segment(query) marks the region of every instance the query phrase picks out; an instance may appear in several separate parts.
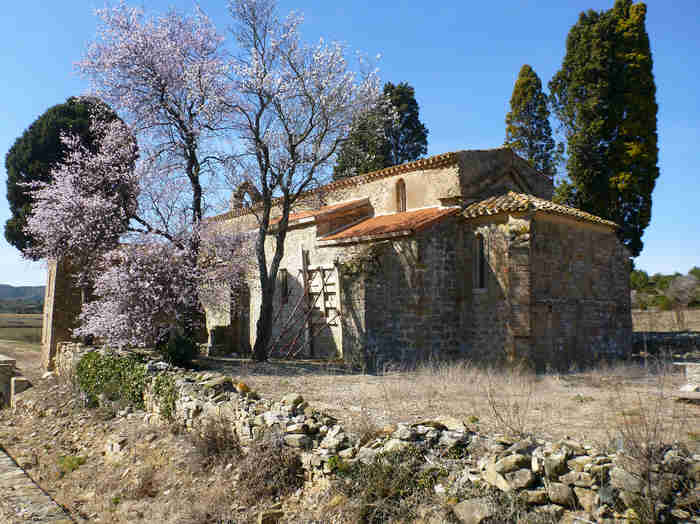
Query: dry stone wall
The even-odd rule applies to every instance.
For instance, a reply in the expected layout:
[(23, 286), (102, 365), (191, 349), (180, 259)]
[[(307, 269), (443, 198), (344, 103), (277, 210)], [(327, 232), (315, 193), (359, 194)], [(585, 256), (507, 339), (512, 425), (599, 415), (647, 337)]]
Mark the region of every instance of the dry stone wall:
[[(445, 494), (458, 493), (468, 483), (480, 482), (516, 496), (535, 511), (548, 514), (557, 519), (566, 518), (614, 524), (632, 521), (638, 517), (639, 501), (657, 497), (664, 521), (699, 523), (700, 455), (688, 453), (683, 447), (665, 446), (651, 470), (645, 470), (643, 460), (635, 460), (623, 441), (618, 451), (608, 452), (572, 439), (550, 442), (532, 438), (509, 438), (504, 436), (479, 434), (460, 420), (449, 417), (437, 417), (411, 424), (399, 423), (387, 426), (379, 436), (362, 445), (332, 417), (319, 412), (298, 393), (291, 393), (278, 400), (261, 399), (228, 376), (210, 372), (200, 373), (174, 368), (162, 362), (148, 363), (151, 384), (147, 387), (144, 418), (150, 422), (160, 423), (170, 419), (195, 432), (210, 417), (228, 420), (244, 445), (274, 431), (286, 445), (300, 452), (307, 482), (331, 478), (338, 463), (371, 462), (386, 453), (413, 447), (420, 449), (431, 464), (443, 467), (450, 473), (440, 488)], [(83, 353), (93, 349), (77, 344), (62, 344), (58, 358), (57, 372), (67, 374)], [(474, 500), (464, 500), (454, 506), (452, 511), (460, 522), (474, 522), (474, 513), (494, 510)], [(152, 387), (157, 377), (166, 377), (174, 383), (175, 400), (167, 409)]]
[(676, 332), (681, 331), (700, 332), (700, 309), (692, 309), (690, 310), (668, 311), (652, 311), (632, 310), (632, 316), (633, 328), (635, 332)]

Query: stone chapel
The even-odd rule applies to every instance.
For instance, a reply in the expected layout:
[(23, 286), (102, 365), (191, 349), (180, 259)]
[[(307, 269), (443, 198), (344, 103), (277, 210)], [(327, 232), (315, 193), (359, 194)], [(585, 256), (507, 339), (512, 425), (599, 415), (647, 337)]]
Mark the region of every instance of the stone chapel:
[[(334, 182), (309, 192), (291, 214), (275, 297), (274, 355), (341, 360), (357, 365), (376, 367), (387, 361), (410, 362), (429, 359), (460, 358), (525, 362), (539, 370), (560, 369), (629, 353), (632, 329), (629, 293), (629, 253), (616, 236), (616, 223), (551, 201), (554, 184), (509, 149), (503, 148), (446, 153)], [(259, 285), (255, 270), (231, 306), (211, 308), (205, 304), (211, 351), (244, 354), (253, 346), (259, 303)], [(229, 212), (208, 219), (212, 225), (242, 232), (256, 229), (255, 205), (245, 206), (237, 199)], [(269, 260), (275, 245), (270, 237)]]

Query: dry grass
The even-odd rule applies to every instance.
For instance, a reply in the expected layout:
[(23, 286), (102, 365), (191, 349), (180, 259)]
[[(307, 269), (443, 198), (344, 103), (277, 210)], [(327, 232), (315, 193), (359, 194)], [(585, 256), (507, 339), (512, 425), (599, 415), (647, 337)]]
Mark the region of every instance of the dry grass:
[[(314, 408), (336, 416), (344, 426), (366, 440), (379, 433), (384, 425), (401, 421), (414, 422), (440, 415), (456, 416), (481, 433), (532, 433), (551, 440), (569, 436), (582, 441), (604, 445), (621, 442), (643, 477), (646, 464), (659, 460), (655, 443), (678, 440), (699, 451), (700, 406), (675, 403), (669, 394), (685, 381), (673, 367), (650, 361), (647, 366), (624, 363), (566, 375), (535, 375), (525, 370), (484, 368), (467, 363), (435, 363), (410, 370), (388, 372), (380, 376), (346, 374), (336, 366), (299, 362), (244, 363), (221, 359), (217, 366), (251, 385), (261, 396), (274, 400), (291, 391), (300, 392)], [(190, 435), (143, 424), (142, 417), (102, 419), (97, 412), (81, 410), (72, 403), (69, 387), (43, 380), (22, 395), (39, 403), (42, 420), (33, 419), (18, 412), (7, 412), (8, 424), (0, 425), (0, 438), (16, 457), (37, 456), (31, 471), (39, 483), (70, 509), (78, 522), (96, 521), (117, 523), (148, 522), (206, 524), (254, 521), (257, 512), (295, 492), (301, 484), (300, 465), (294, 455), (286, 455), (279, 439), (270, 434), (245, 457), (237, 458), (236, 439), (223, 425), (203, 430), (200, 443)], [(125, 456), (109, 463), (103, 453), (106, 439), (126, 434)], [(62, 476), (57, 471), (56, 456), (85, 456), (85, 462)], [(360, 510), (403, 512), (400, 504), (378, 505), (373, 495)], [(493, 499), (509, 516), (520, 515), (522, 509), (513, 501)], [(377, 478), (389, 488), (406, 477), (386, 474)], [(654, 498), (641, 501), (652, 508)], [(510, 521), (526, 522), (520, 516)], [(42, 415), (52, 408), (51, 417)]]
[[(631, 503), (642, 522), (659, 522), (659, 509), (669, 500), (674, 492), (680, 493), (688, 488), (683, 482), (686, 461), (676, 454), (682, 450), (687, 451), (689, 445), (699, 450), (691, 429), (697, 427), (700, 407), (674, 401), (673, 396), (675, 370), (668, 359), (650, 359), (645, 365), (623, 371), (634, 373), (637, 383), (633, 388), (612, 384), (608, 410), (604, 413), (605, 427), (608, 433), (608, 451), (616, 451), (621, 465), (635, 478), (641, 488), (641, 493), (634, 496)], [(693, 506), (695, 512), (699, 509), (696, 502)]]
[(210, 471), (219, 466), (226, 466), (241, 458), (243, 454), (241, 445), (230, 421), (220, 417), (218, 418), (209, 418), (198, 430), (190, 432), (189, 437), (197, 452), (200, 463), (204, 471)]
[(587, 442), (606, 443), (610, 437), (609, 425), (613, 422), (608, 415), (613, 407), (620, 411), (640, 409), (646, 412), (653, 406), (664, 426), (663, 434), (692, 441), (691, 428), (700, 427), (700, 405), (679, 405), (670, 394), (686, 381), (677, 368), (650, 363), (646, 366), (628, 362), (619, 362), (576, 373), (536, 375), (523, 369), (501, 369), (482, 367), (466, 362), (428, 364), (410, 371), (394, 371), (379, 375), (344, 374), (340, 369), (307, 365), (278, 362), (259, 364), (245, 362), (232, 365), (230, 361), (223, 367), (230, 373), (241, 378), (265, 398), (278, 398), (289, 392), (299, 392), (316, 407), (336, 417), (350, 430), (359, 435), (371, 428), (379, 428), (394, 422), (415, 422), (441, 415), (458, 417), (474, 429), (509, 434), (535, 434), (544, 438), (555, 439), (572, 436)]
[(41, 339), (42, 322), (43, 316), (39, 314), (0, 314), (0, 339), (26, 342), (33, 343), (39, 343)]

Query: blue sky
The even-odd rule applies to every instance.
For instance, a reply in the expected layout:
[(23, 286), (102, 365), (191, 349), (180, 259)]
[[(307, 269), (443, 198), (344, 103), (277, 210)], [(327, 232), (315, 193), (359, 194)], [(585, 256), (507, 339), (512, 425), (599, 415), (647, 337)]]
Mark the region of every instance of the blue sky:
[[(504, 140), (504, 119), (515, 80), (522, 65), (528, 62), (546, 85), (563, 61), (566, 35), (582, 10), (611, 8), (615, 0), (492, 0), (488, 2), (458, 1), (375, 1), (282, 0), (279, 7), (283, 14), (293, 9), (304, 13), (303, 38), (315, 42), (319, 37), (340, 41), (371, 56), (381, 53), (380, 68), (383, 81), (406, 81), (415, 88), (422, 119), (429, 129), (429, 155), (455, 150), (498, 147)], [(651, 272), (686, 272), (700, 261), (700, 185), (697, 178), (700, 164), (700, 106), (698, 102), (700, 75), (700, 3), (695, 0), (648, 0), (647, 26), (652, 48), (657, 91), (660, 176), (653, 194), (652, 222), (644, 234), (644, 251), (635, 261), (637, 267)], [(0, 12), (0, 67), (5, 79), (0, 88), (3, 109), (0, 120), (0, 181), (4, 196), (6, 179), (4, 156), (17, 137), (49, 107), (86, 91), (88, 83), (73, 73), (73, 62), (78, 61), (97, 31), (93, 10), (105, 2), (92, 0), (53, 1), (45, 0), (9, 2)], [(0, 284), (43, 285), (46, 271), (41, 263), (28, 263), (4, 238), (0, 239)], [(200, 0), (200, 5), (223, 32), (230, 22), (224, 0)], [(188, 0), (142, 0), (130, 3), (161, 12), (171, 6), (189, 12), (194, 4)], [(6, 200), (0, 197), (0, 221), (3, 226), (10, 214)]]

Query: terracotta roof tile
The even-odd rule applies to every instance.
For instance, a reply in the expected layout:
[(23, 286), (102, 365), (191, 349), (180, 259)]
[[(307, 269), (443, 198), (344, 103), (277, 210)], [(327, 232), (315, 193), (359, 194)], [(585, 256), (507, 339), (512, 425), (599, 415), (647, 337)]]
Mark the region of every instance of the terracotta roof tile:
[(363, 221), (337, 233), (318, 239), (322, 242), (355, 239), (368, 239), (372, 237), (395, 234), (410, 234), (429, 226), (445, 217), (459, 212), (459, 208), (432, 207), (423, 209), (373, 217)]
[[(332, 214), (362, 206), (364, 204), (369, 205), (369, 198), (363, 198), (355, 200), (324, 206), (315, 210), (308, 210), (290, 214), (288, 218), (288, 222), (291, 223), (305, 218), (309, 218), (327, 214)], [(271, 219), (271, 224), (277, 224), (280, 220), (280, 215)]]
[(619, 227), (616, 223), (577, 209), (572, 207), (559, 204), (531, 195), (516, 193), (511, 191), (506, 194), (492, 197), (471, 204), (464, 209), (463, 214), (466, 218), (473, 218), (512, 212), (538, 211), (553, 214), (567, 216), (583, 221), (595, 223), (615, 228)]

